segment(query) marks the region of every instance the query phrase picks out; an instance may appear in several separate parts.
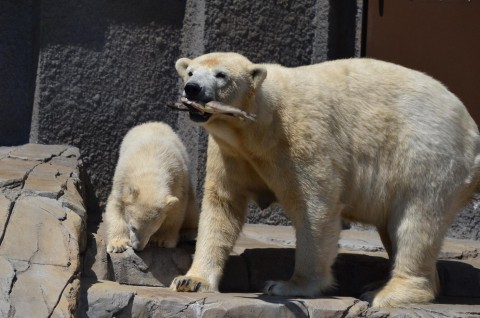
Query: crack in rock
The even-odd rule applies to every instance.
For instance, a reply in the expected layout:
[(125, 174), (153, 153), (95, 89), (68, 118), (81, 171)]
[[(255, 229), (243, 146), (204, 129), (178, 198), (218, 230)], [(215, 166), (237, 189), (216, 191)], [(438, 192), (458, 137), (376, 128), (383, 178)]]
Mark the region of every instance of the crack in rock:
[(35, 168), (42, 164), (42, 162), (37, 163), (39, 164), (34, 165), (31, 169), (26, 172), (21, 182), (21, 189), (23, 189), (25, 185), (25, 183), (29, 176)]
[[(49, 318), (52, 316), (61, 300), (62, 296), (63, 296), (66, 289), (74, 280), (79, 278), (79, 274), (80, 273), (77, 272), (73, 273), (63, 287), (53, 307), (48, 316), (48, 318)], [(43, 290), (42, 291), (43, 293)]]
[[(27, 259), (28, 264), (32, 264), (32, 260), (36, 255), (39, 251), (40, 250), (39, 245), (39, 240), (36, 240), (36, 247), (35, 252), (34, 250), (31, 256), (30, 256), (28, 260)], [(41, 226), (43, 226), (43, 223), (39, 223), (41, 224), (37, 224), (36, 228), (35, 226), (36, 232), (36, 237), (39, 237), (40, 231)]]
[(35, 265), (50, 266), (62, 268), (68, 268), (69, 266), (57, 264), (52, 264), (39, 262), (31, 261), (26, 261), (22, 259), (8, 258), (6, 258), (10, 261), (23, 262), (28, 263), (29, 266), (24, 270), (21, 271), (17, 271), (15, 272), (22, 273), (26, 271), (27, 271), (30, 265)]
[(343, 318), (347, 317), (352, 307), (353, 307), (359, 302), (355, 300), (352, 305), (348, 306), (344, 312), (342, 314), (341, 318)]
[(203, 297), (205, 298), (195, 300), (188, 303), (184, 305), (185, 307), (179, 311), (171, 315), (170, 317), (178, 317), (179, 314), (182, 314), (186, 312), (192, 306), (196, 317), (201, 317), (203, 312), (203, 308), (205, 304), (207, 297)]
[[(3, 229), (0, 229), (2, 232), (1, 231), (0, 242), (0, 246), (2, 245), (6, 232), (11, 216), (16, 202), (16, 197), (15, 200), (10, 202), (7, 213), (7, 215)], [(18, 199), (18, 196), (17, 197)]]
[(8, 293), (9, 296), (12, 292), (16, 282), (17, 282), (18, 278), (17, 277), (17, 271), (14, 267), (14, 274), (12, 278), (12, 282), (11, 280), (9, 288)]
[(424, 311), (429, 313), (432, 314), (433, 317), (452, 317), (449, 315), (444, 313), (429, 309), (425, 308), (412, 307), (411, 309), (415, 310), (416, 311)]
[(24, 185), (23, 184), (21, 180), (10, 180), (10, 182), (4, 182), (2, 186), (2, 187), (13, 190), (14, 189), (20, 188)]
[(63, 215), (59, 216), (54, 215), (51, 211), (43, 207), (39, 207), (41, 210), (51, 215), (60, 221), (62, 221), (66, 220), (67, 216), (66, 210)]
[(53, 311), (49, 306), (46, 296), (45, 292), (42, 286), (40, 285), (39, 287), (42, 295), (43, 303), (44, 303), (46, 308), (47, 308), (48, 316), (46, 317), (51, 317), (51, 315), (53, 312)]

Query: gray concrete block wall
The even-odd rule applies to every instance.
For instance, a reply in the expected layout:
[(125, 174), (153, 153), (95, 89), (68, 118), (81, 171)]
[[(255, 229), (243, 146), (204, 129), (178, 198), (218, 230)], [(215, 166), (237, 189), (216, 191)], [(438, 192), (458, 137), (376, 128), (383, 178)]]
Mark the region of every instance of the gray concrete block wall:
[[(277, 63), (291, 67), (321, 62), (329, 59), (351, 57), (356, 56), (355, 43), (360, 41), (356, 32), (361, 24), (359, 7), (360, 1), (342, 1), (341, 4), (332, 0), (288, 0), (267, 2), (242, 0), (213, 0), (204, 2), (201, 8), (205, 11), (199, 15), (203, 18), (204, 41), (203, 45), (205, 52), (220, 51), (235, 51), (243, 54), (254, 62)], [(291, 224), (280, 206), (276, 205), (262, 211), (251, 203), (250, 211), (247, 221), (251, 223), (281, 224), (286, 225)]]
[(36, 67), (36, 58), (35, 37), (37, 1), (33, 0), (1, 0), (0, 5), (0, 119), (0, 146), (20, 145), (29, 142), (29, 136), (35, 75)]
[[(254, 2), (245, 0), (216, 0), (207, 1), (205, 11), (207, 12), (205, 26), (205, 48), (207, 52), (214, 51), (235, 51), (245, 55), (254, 62), (267, 62), (278, 63), (288, 66), (294, 66), (310, 64), (312, 56), (314, 38), (316, 29), (314, 23), (316, 11), (316, 6), (325, 6), (326, 1), (308, 0), (294, 0), (276, 1), (274, 5), (265, 5), (265, 2), (259, 1)], [(317, 34), (328, 33), (328, 28), (324, 28), (323, 32), (319, 31)]]
[(101, 203), (105, 202), (109, 192), (120, 143), (127, 130), (140, 123), (153, 120), (162, 120), (176, 129), (178, 113), (168, 110), (165, 104), (176, 96), (178, 82), (173, 62), (180, 54), (180, 40), (186, 2), (177, 0), (107, 1), (64, 1), (44, 0), (41, 8), (39, 69), (38, 74), (38, 126), (37, 137), (39, 143), (76, 145), (81, 150), (93, 188), (93, 193)]
[[(205, 171), (208, 137), (205, 130), (197, 126), (192, 124), (187, 114), (181, 113), (178, 117), (177, 123), (178, 127), (178, 132), (186, 145), (190, 158), (192, 167), (191, 176), (192, 181), (197, 184), (197, 196), (198, 204), (201, 205), (201, 199), (203, 195), (203, 187), (205, 176)], [(180, 57), (193, 57), (201, 55), (205, 52), (204, 40), (205, 28), (205, 0), (187, 0), (186, 5), (181, 38), (180, 51)], [(178, 92), (181, 93), (181, 80), (176, 76), (178, 84)], [(176, 61), (169, 61), (173, 64)]]
[[(294, 66), (326, 60), (327, 56), (328, 34), (328, 22), (329, 2), (325, 0), (280, 1), (267, 3), (263, 2), (253, 2), (245, 0), (236, 1), (206, 0), (187, 1), (181, 48), (182, 56), (195, 57), (207, 52), (220, 51), (235, 51), (243, 54), (255, 62), (272, 62), (279, 63), (289, 66)], [(206, 158), (207, 136), (204, 130), (196, 128), (192, 128), (185, 116), (179, 115), (179, 130), (186, 133), (199, 143), (189, 149), (191, 157), (195, 160), (198, 168), (194, 173), (194, 179), (198, 181), (198, 196), (201, 197), (205, 173), (204, 169)], [(265, 222), (271, 224), (289, 224), (288, 220), (278, 206), (262, 211), (251, 204), (248, 222)]]
[[(163, 107), (179, 93), (180, 83), (173, 67), (174, 61), (181, 56), (194, 57), (210, 51), (239, 51), (256, 62), (276, 62), (289, 66), (308, 64), (325, 60), (328, 54), (330, 9), (331, 4), (328, 0), (277, 1), (269, 3), (242, 1), (227, 2), (214, 0), (163, 1), (145, 0), (134, 3), (130, 1), (63, 1), (43, 0), (37, 13), (40, 23), (38, 40), (39, 54), (31, 137), (30, 141), (49, 144), (66, 143), (80, 148), (91, 180), (90, 201), (99, 200), (90, 207), (98, 216), (109, 192), (119, 145), (124, 134), (134, 125), (149, 120), (162, 120), (175, 127), (187, 145), (194, 168), (192, 177), (197, 184), (199, 199), (202, 193), (207, 142), (206, 131), (192, 125), (185, 115), (172, 112)], [(262, 211), (252, 208), (250, 222), (262, 221), (273, 224), (289, 222), (278, 208)]]

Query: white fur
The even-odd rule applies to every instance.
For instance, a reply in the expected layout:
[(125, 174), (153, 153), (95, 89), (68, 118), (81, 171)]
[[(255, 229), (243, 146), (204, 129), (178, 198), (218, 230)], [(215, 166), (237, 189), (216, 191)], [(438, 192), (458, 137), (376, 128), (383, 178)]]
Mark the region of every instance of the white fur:
[[(228, 84), (221, 85), (212, 80), (200, 84), (210, 85), (207, 89), (214, 90), (216, 99), (257, 115), (257, 122), (243, 121), (216, 113), (202, 125), (210, 133), (205, 190), (200, 220), (197, 248), (192, 267), (185, 276), (176, 278), (172, 284), (175, 290), (217, 290), (223, 267), (243, 225), (248, 200), (276, 199), (281, 203), (296, 229), (297, 244), (295, 270), (291, 279), (285, 282), (273, 281), (267, 283), (265, 290), (268, 294), (290, 296), (319, 296), (334, 283), (331, 267), (336, 257), (341, 218), (376, 226), (393, 264), (392, 277), (385, 287), (372, 293), (373, 306), (385, 307), (432, 301), (439, 289), (435, 263), (447, 226), (469, 199), (479, 179), (480, 140), (477, 127), (461, 102), (439, 82), (424, 74), (397, 65), (370, 59), (341, 60), (294, 68), (270, 64), (254, 64), (236, 53), (212, 53), (193, 59), (180, 59), (175, 67), (185, 81), (195, 80), (195, 71), (208, 70), (213, 76), (215, 69), (222, 68), (228, 72)], [(186, 68), (192, 71), (192, 76), (187, 75)]]
[(188, 157), (185, 147), (179, 138), (167, 124), (156, 122), (150, 122), (132, 128), (123, 139), (120, 149), (119, 158), (114, 176), (112, 190), (108, 199), (105, 215), (107, 227), (107, 252), (122, 252), (130, 246), (137, 250), (142, 250), (149, 241), (164, 247), (175, 247), (179, 238), (179, 232), (181, 228), (192, 230), (197, 228), (198, 214), (193, 190), (188, 173)]

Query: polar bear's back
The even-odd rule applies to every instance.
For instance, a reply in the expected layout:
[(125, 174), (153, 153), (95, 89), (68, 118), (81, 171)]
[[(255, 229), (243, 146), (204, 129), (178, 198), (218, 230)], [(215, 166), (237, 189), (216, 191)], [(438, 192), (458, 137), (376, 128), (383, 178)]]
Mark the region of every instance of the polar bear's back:
[(167, 179), (171, 175), (185, 174), (188, 170), (189, 161), (186, 149), (179, 137), (167, 124), (160, 122), (149, 122), (134, 127), (125, 135), (120, 148), (119, 160), (117, 165), (117, 169), (120, 173), (120, 178), (124, 175), (131, 177), (142, 175), (142, 179), (161, 177)]
[(331, 134), (330, 139), (334, 139), (340, 144), (347, 144), (355, 149), (355, 142), (359, 148), (372, 147), (371, 151), (378, 151), (390, 141), (397, 143), (400, 141), (409, 143), (409, 149), (426, 147), (431, 151), (441, 152), (448, 155), (474, 157), (478, 151), (479, 135), (477, 126), (460, 100), (441, 83), (426, 74), (391, 63), (370, 59), (345, 59), (294, 68), (265, 64), (269, 73), (264, 83), (264, 96), (273, 101), (277, 95), (283, 97), (276, 101), (280, 106), (286, 126), (298, 128), (298, 135), (293, 136), (300, 139), (310, 137), (313, 141)]
[(441, 118), (450, 119), (452, 113), (462, 116), (461, 120), (466, 120), (474, 124), (461, 101), (440, 82), (424, 73), (391, 63), (367, 58), (353, 58), (348, 59), (323, 62), (323, 63), (292, 68), (288, 68), (271, 64), (265, 64), (268, 70), (268, 74), (264, 84), (267, 91), (282, 92), (282, 96), (292, 97), (303, 101), (307, 109), (299, 107), (299, 110), (310, 111), (307, 105), (311, 105), (318, 110), (318, 105), (322, 103), (351, 112), (376, 111), (381, 112), (390, 111), (408, 120), (413, 117), (425, 115)]
[(164, 123), (160, 122), (149, 122), (134, 127), (127, 133), (122, 142), (120, 150), (120, 154), (131, 152), (137, 152), (140, 148), (144, 148), (152, 152), (164, 152), (169, 153), (169, 152), (181, 154), (185, 153), (185, 147), (178, 136), (171, 127)]
[[(351, 59), (338, 62), (344, 63), (348, 73), (345, 80), (345, 86), (340, 87), (339, 94), (345, 96), (345, 100), (340, 99), (343, 103), (344, 111), (349, 111), (355, 113), (358, 120), (374, 122), (376, 117), (383, 119), (383, 115), (387, 114), (394, 120), (400, 137), (411, 140), (410, 146), (414, 145), (427, 148), (432, 151), (438, 151), (453, 155), (456, 154), (474, 156), (473, 152), (465, 153), (468, 147), (478, 143), (479, 136), (477, 126), (461, 101), (440, 82), (424, 73), (406, 68), (395, 64), (369, 59)], [(357, 107), (357, 111), (352, 111), (353, 107)]]
[(268, 71), (262, 94), (269, 100), (274, 100), (288, 133), (291, 154), (298, 156), (319, 158), (318, 153), (322, 154), (322, 165), (332, 165), (332, 169), (343, 166), (340, 178), (348, 181), (346, 188), (351, 201), (347, 202), (361, 210), (373, 210), (372, 201), (382, 204), (395, 198), (387, 199), (388, 188), (395, 189), (396, 193), (408, 193), (422, 191), (438, 191), (437, 184), (447, 184), (453, 187), (459, 187), (468, 182), (479, 179), (480, 139), (477, 126), (460, 100), (440, 82), (425, 74), (395, 64), (369, 59), (347, 59), (294, 68), (285, 68), (278, 65), (265, 65)]

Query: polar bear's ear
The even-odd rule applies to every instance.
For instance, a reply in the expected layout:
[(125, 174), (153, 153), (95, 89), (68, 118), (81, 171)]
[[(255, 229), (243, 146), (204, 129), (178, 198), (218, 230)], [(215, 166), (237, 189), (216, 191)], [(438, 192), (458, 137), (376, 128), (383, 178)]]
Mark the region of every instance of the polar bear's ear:
[(253, 65), (252, 67), (251, 65), (249, 72), (251, 76), (253, 83), (253, 85), (255, 89), (259, 87), (267, 76), (267, 72), (266, 68), (260, 65)]
[(165, 206), (168, 207), (173, 205), (177, 203), (178, 201), (179, 203), (179, 199), (176, 197), (171, 195), (167, 195), (165, 198)]
[(190, 64), (191, 62), (191, 60), (187, 58), (181, 58), (176, 62), (175, 67), (178, 73), (182, 78), (186, 76), (186, 70)]

